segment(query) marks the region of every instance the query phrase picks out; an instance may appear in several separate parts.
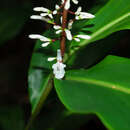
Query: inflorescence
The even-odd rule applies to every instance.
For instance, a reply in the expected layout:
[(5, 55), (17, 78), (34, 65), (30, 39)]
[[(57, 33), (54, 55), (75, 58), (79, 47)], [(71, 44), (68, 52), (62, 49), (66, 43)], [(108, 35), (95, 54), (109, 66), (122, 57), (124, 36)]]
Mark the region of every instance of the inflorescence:
[[(66, 39), (70, 41), (75, 40), (76, 42), (80, 42), (80, 39), (88, 39), (92, 38), (88, 35), (83, 35), (81, 34), (73, 36), (71, 32), (72, 26), (75, 21), (75, 20), (90, 19), (94, 18), (95, 16), (89, 13), (83, 12), (82, 11), (82, 7), (78, 7), (77, 11), (75, 12), (70, 11), (70, 5), (71, 1), (75, 4), (78, 4), (78, 0), (62, 0), (61, 1), (60, 5), (55, 4), (55, 9), (56, 10), (52, 11), (46, 8), (42, 7), (35, 7), (33, 10), (37, 12), (40, 12), (40, 15), (32, 15), (30, 18), (32, 19), (41, 20), (53, 25), (54, 30), (55, 28), (56, 34), (61, 34), (59, 39), (53, 39), (37, 34), (33, 34), (29, 35), (29, 38), (34, 39), (38, 39), (43, 42), (41, 46), (44, 47), (46, 47), (53, 42), (57, 41), (55, 40), (60, 40), (60, 49), (57, 50), (57, 57), (52, 57), (48, 58), (48, 60), (49, 62), (55, 60), (57, 60), (57, 62), (52, 66), (53, 72), (55, 76), (55, 78), (60, 79), (61, 79), (64, 77), (65, 73), (65, 69), (66, 65), (64, 63), (63, 65), (63, 60), (65, 49), (65, 45)], [(61, 24), (57, 24), (54, 19), (55, 15), (61, 15), (60, 22), (61, 20)], [(68, 13), (69, 13), (75, 16), (75, 18), (68, 21), (67, 20)]]

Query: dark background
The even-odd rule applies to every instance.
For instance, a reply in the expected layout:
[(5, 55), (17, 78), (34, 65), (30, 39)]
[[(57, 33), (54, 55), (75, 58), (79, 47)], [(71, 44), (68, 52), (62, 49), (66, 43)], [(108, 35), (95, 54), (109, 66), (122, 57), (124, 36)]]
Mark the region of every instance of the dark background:
[[(0, 45), (0, 130), (4, 130), (3, 123), (1, 123), (4, 118), (1, 115), (6, 108), (8, 112), (4, 115), (8, 117), (4, 119), (6, 123), (6, 119), (9, 120), (13, 120), (12, 116), (14, 116), (14, 114), (10, 115), (9, 113), (11, 113), (13, 108), (15, 110), (15, 106), (19, 108), (23, 111), (23, 118), (27, 124), (27, 122), (29, 118), (31, 110), (31, 106), (29, 102), (28, 87), (27, 78), (29, 65), (31, 58), (32, 52), (36, 41), (28, 39), (28, 35), (34, 33), (41, 34), (48, 29), (49, 26), (45, 23), (40, 21), (30, 20), (29, 18), (33, 13), (32, 8), (38, 6), (42, 6), (46, 7), (50, 9), (54, 9), (54, 6), (57, 1), (60, 2), (60, 0), (36, 0), (38, 1), (30, 0), (5, 0), (0, 2), (0, 10), (6, 9), (5, 10), (10, 13), (10, 9), (11, 10), (15, 9), (15, 7), (20, 7), (24, 4), (26, 3), (27, 5), (27, 14), (26, 11), (24, 12), (26, 15), (26, 19), (23, 25), (19, 30), (16, 35), (13, 36), (6, 40), (1, 44)], [(115, 35), (122, 34), (121, 38), (118, 42), (114, 44), (111, 50), (107, 51), (106, 55), (111, 54), (130, 58), (130, 51), (129, 39), (130, 41), (129, 35), (129, 31), (122, 31), (111, 35)], [(92, 116), (94, 117), (88, 122), (78, 128), (81, 130), (92, 130), (90, 129), (99, 130), (106, 129), (96, 116)], [(85, 0), (80, 0), (80, 5), (82, 5), (85, 10), (89, 10), (90, 9), (96, 5), (103, 5), (107, 2), (104, 0), (89, 0), (83, 1)], [(56, 109), (48, 106), (43, 109), (43, 111), (39, 114), (38, 119), (42, 118), (44, 118), (40, 116), (45, 114), (44, 113), (48, 108), (51, 112), (51, 109)], [(0, 38), (2, 37), (11, 30), (10, 28), (6, 28), (5, 33), (1, 34), (0, 33)], [(16, 17), (17, 22), (20, 23), (19, 18)], [(2, 20), (2, 17), (0, 17), (0, 20)], [(94, 44), (96, 44), (100, 42), (99, 40), (98, 42)], [(6, 19), (5, 17), (5, 21), (6, 23)], [(40, 128), (39, 126), (39, 130), (41, 130)]]

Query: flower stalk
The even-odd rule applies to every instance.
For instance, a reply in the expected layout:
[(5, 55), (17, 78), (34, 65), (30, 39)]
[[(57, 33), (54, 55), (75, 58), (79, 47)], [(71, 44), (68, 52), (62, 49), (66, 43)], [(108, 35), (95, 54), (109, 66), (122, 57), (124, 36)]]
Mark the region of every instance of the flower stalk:
[[(46, 60), (50, 62), (54, 60), (57, 60), (57, 62), (52, 66), (53, 72), (55, 76), (55, 78), (60, 79), (61, 79), (64, 77), (65, 73), (65, 69), (63, 69), (67, 66), (63, 63), (63, 60), (65, 52), (66, 46), (66, 42), (67, 40), (71, 41), (73, 40), (76, 42), (80, 42), (80, 39), (87, 39), (87, 40), (91, 38), (91, 36), (84, 34), (80, 33), (76, 35), (72, 35), (71, 31), (72, 29), (73, 23), (77, 20), (87, 19), (91, 19), (95, 17), (95, 16), (89, 13), (83, 12), (82, 11), (82, 7), (78, 7), (77, 11), (76, 12), (70, 11), (71, 3), (76, 4), (78, 4), (78, 0), (61, 0), (61, 4), (59, 5), (56, 4), (55, 6), (55, 10), (53, 10), (53, 11), (43, 7), (35, 7), (33, 10), (40, 13), (40, 15), (32, 15), (30, 18), (32, 19), (44, 21), (48, 23), (53, 25), (53, 29), (54, 29), (56, 34), (59, 35), (60, 33), (60, 37), (53, 39), (37, 34), (35, 34), (29, 35), (29, 38), (34, 39), (38, 39), (42, 42), (41, 46), (44, 47), (50, 46), (51, 44), (58, 40), (60, 40), (60, 46), (61, 47), (57, 48), (57, 57), (50, 57)], [(60, 15), (61, 17), (61, 23), (56, 23), (54, 19), (55, 15)], [(74, 19), (69, 19), (68, 21), (68, 14), (75, 16)]]
[(63, 58), (64, 57), (65, 49), (66, 36), (65, 29), (67, 24), (67, 20), (68, 12), (65, 8), (65, 7), (67, 0), (65, 0), (65, 3), (63, 5), (63, 10), (62, 23), (62, 31), (63, 29), (60, 43), (61, 54)]

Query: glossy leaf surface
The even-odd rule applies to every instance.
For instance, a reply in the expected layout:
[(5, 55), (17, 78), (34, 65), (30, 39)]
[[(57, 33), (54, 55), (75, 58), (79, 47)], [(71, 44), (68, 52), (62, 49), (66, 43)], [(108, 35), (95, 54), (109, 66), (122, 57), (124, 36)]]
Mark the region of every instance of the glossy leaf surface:
[(65, 80), (55, 80), (55, 87), (59, 97), (63, 103), (70, 111), (78, 113), (96, 113), (98, 116), (106, 126), (110, 129), (114, 129), (123, 130), (121, 129), (129, 130), (130, 126), (129, 122), (130, 122), (129, 114), (130, 106), (129, 99), (130, 101), (130, 79), (129, 81), (130, 74), (129, 70), (130, 66), (130, 60), (125, 58), (122, 58), (114, 56), (108, 56), (107, 58), (102, 61), (102, 62), (91, 68), (87, 70), (77, 70), (69, 71), (67, 72)]
[[(57, 47), (56, 49), (56, 47), (58, 43), (56, 42), (55, 41), (54, 45), (50, 45), (46, 48), (42, 48), (41, 46), (42, 42), (41, 41), (37, 41), (36, 46), (35, 46), (31, 61), (30, 66), (28, 77), (29, 85), (29, 89), (30, 99), (32, 107), (32, 114), (37, 108), (37, 106), (39, 103), (42, 104), (40, 100), (41, 98), (42, 100), (45, 94), (46, 96), (46, 92), (51, 89), (52, 85), (51, 82), (52, 84), (51, 78), (52, 80), (52, 64), (56, 62), (49, 62), (47, 61), (48, 57), (51, 57), (56, 54)], [(54, 33), (51, 31), (49, 31), (45, 33), (46, 37), (51, 36), (55, 37)], [(54, 47), (53, 50), (52, 49), (51, 51), (52, 47)]]
[[(130, 1), (128, 0), (118, 0), (118, 3), (117, 0), (109, 0), (106, 5), (102, 8), (95, 14), (95, 18), (87, 22), (88, 21), (78, 22), (74, 27), (76, 28), (73, 30), (77, 30), (80, 29), (85, 32), (85, 30), (87, 34), (87, 31), (91, 32), (91, 39), (89, 40), (83, 40), (80, 42), (80, 46), (85, 46), (85, 45), (97, 40), (99, 40), (117, 31), (126, 29), (130, 29)], [(73, 46), (74, 45), (77, 43), (73, 42)], [(82, 30), (81, 28), (82, 26)], [(79, 44), (78, 42), (77, 44)]]

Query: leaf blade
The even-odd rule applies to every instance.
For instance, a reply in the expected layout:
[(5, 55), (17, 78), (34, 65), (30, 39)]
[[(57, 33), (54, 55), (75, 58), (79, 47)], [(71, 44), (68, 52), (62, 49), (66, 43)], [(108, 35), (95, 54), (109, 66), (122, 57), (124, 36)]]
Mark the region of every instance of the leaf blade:
[[(127, 68), (129, 68), (130, 66), (130, 61), (129, 59), (121, 58), (113, 56), (109, 56), (103, 61), (94, 67), (91, 68), (87, 70), (79, 70), (69, 71), (66, 76), (66, 79), (61, 81), (57, 80), (55, 80), (55, 87), (60, 99), (63, 103), (70, 111), (78, 113), (96, 113), (106, 126), (110, 129), (117, 129), (121, 130), (124, 129), (128, 130), (130, 128), (129, 121), (130, 121), (129, 116), (129, 112), (130, 106), (129, 102), (130, 98), (130, 84), (129, 79), (130, 73), (129, 73)], [(126, 70), (122, 69), (125, 68)]]
[[(83, 23), (76, 23), (78, 24), (73, 27), (77, 28), (75, 27), (77, 26), (83, 31), (88, 31), (92, 33), (91, 38), (92, 39), (87, 40), (83, 40), (81, 41), (79, 46), (81, 46), (81, 47), (91, 43), (98, 40), (102, 39), (115, 32), (118, 31), (126, 29), (130, 29), (130, 1), (128, 0), (119, 0), (117, 5), (117, 1), (115, 0), (109, 0), (106, 5), (99, 10), (95, 15), (95, 18), (88, 21), (88, 22), (83, 21)], [(94, 25), (90, 27), (85, 27), (89, 25)], [(76, 43), (72, 42), (73, 45)], [(82, 26), (82, 30), (81, 28)], [(112, 7), (114, 8), (111, 8)]]

